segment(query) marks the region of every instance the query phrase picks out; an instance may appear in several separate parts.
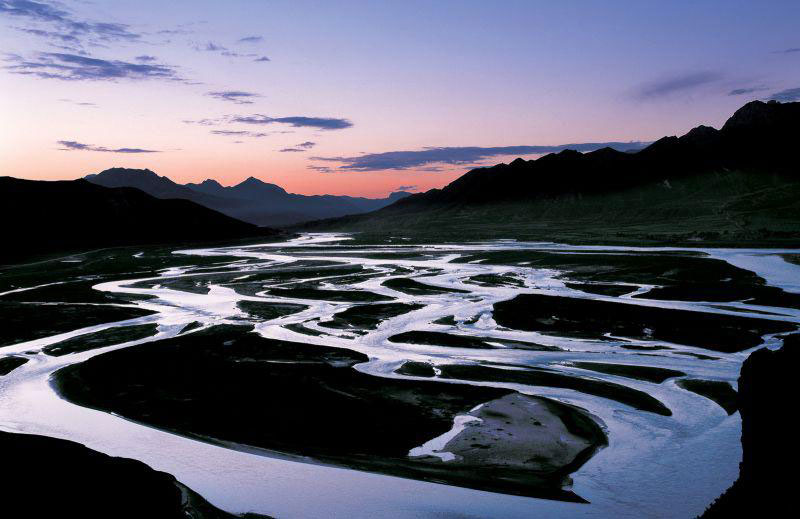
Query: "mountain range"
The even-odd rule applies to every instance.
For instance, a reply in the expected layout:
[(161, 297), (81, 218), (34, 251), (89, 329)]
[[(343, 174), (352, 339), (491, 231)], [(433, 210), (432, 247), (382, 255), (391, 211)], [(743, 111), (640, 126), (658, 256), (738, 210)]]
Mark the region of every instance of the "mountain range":
[(111, 168), (96, 174), (87, 175), (85, 179), (93, 183), (107, 187), (134, 187), (160, 199), (186, 199), (244, 221), (261, 226), (284, 226), (306, 221), (363, 213), (379, 209), (411, 194), (406, 192), (396, 192), (382, 199), (329, 195), (304, 195), (289, 193), (278, 185), (267, 183), (252, 177), (234, 186), (226, 187), (211, 179), (198, 183), (179, 184), (164, 176), (160, 176), (148, 169)]
[(187, 200), (161, 200), (134, 188), (106, 188), (81, 179), (70, 181), (35, 181), (0, 176), (0, 218), (3, 222), (3, 247), (0, 251), (0, 264), (29, 258), (37, 255), (84, 250), (88, 248), (161, 243), (181, 243), (276, 236), (279, 231), (243, 222)]
[(682, 241), (721, 240), (734, 244), (755, 240), (800, 240), (800, 169), (796, 153), (796, 137), (800, 122), (800, 103), (752, 102), (741, 107), (719, 130), (700, 125), (681, 137), (663, 137), (638, 152), (623, 153), (610, 148), (584, 153), (570, 150), (549, 154), (535, 160), (516, 159), (512, 163), (473, 169), (441, 189), (414, 194), (373, 213), (309, 223), (299, 228), (313, 230), (341, 230), (379, 233), (386, 229), (411, 231), (418, 237), (465, 239), (498, 237), (599, 242), (630, 241)]
[(638, 152), (625, 153), (606, 148), (586, 153), (568, 150), (531, 160), (517, 159), (510, 163), (471, 170), (445, 187), (418, 194), (397, 193), (380, 200), (351, 197), (294, 195), (275, 185), (252, 178), (228, 188), (212, 180), (183, 186), (150, 171), (115, 168), (75, 181), (33, 181), (0, 176), (0, 216), (6, 224), (0, 263), (34, 255), (118, 245), (207, 241), (276, 236), (278, 231), (242, 221), (282, 225), (314, 218), (350, 214), (296, 225), (296, 230), (353, 231), (378, 235), (405, 233), (421, 241), (508, 238), (584, 243), (657, 243), (694, 244), (708, 242), (735, 246), (770, 243), (786, 246), (800, 245), (800, 170), (796, 153), (796, 136), (800, 121), (800, 103), (752, 102), (737, 110), (719, 130), (700, 125), (681, 137), (664, 137)]

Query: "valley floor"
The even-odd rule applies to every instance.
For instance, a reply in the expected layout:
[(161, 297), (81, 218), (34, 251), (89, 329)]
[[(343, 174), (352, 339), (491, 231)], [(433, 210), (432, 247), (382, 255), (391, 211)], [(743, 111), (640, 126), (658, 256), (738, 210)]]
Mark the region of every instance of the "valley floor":
[(0, 276), (0, 305), (7, 323), (0, 340), (0, 429), (76, 441), (103, 453), (136, 459), (173, 476), (223, 511), (290, 517), (437, 517), (458, 515), (528, 517), (532, 511), (551, 517), (689, 517), (698, 514), (736, 478), (741, 457), (737, 381), (743, 360), (759, 347), (776, 348), (800, 323), (800, 292), (796, 249), (749, 249), (583, 246), (505, 241), (415, 244), (398, 238), (372, 243), (343, 234), (308, 234), (280, 243), (194, 249), (119, 249), (77, 255), (42, 265), (7, 268)]

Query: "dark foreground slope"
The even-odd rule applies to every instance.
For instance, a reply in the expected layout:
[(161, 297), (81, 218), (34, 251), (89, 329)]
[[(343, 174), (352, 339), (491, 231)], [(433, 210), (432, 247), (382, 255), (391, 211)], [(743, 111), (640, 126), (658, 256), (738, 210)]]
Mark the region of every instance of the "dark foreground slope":
[(739, 381), (739, 403), (742, 420), (742, 437), (743, 459), (740, 465), (740, 478), (707, 509), (701, 518), (708, 519), (739, 517), (776, 517), (793, 515), (790, 510), (795, 508), (793, 494), (796, 490), (794, 471), (798, 460), (797, 448), (792, 444), (794, 434), (793, 429), (789, 424), (793, 422), (791, 397), (796, 391), (793, 379), (800, 360), (800, 335), (796, 334), (785, 338), (783, 347), (775, 352), (763, 348), (753, 353), (743, 364)]
[(793, 139), (800, 121), (800, 103), (752, 102), (739, 109), (720, 130), (701, 125), (681, 137), (664, 137), (637, 153), (624, 153), (607, 148), (584, 154), (569, 150), (528, 161), (518, 159), (510, 163), (472, 170), (442, 189), (410, 196), (374, 213), (310, 224), (305, 229), (351, 230), (377, 233), (407, 230), (443, 238), (477, 238), (500, 237), (603, 242), (628, 241), (785, 241), (800, 242), (800, 172)]
[(294, 224), (305, 221), (363, 213), (380, 209), (408, 195), (406, 192), (396, 192), (383, 199), (329, 195), (305, 195), (289, 193), (278, 185), (267, 183), (252, 177), (234, 186), (225, 187), (210, 179), (197, 184), (179, 184), (148, 169), (111, 168), (96, 174), (86, 175), (86, 180), (107, 187), (135, 187), (157, 198), (168, 199), (174, 198), (190, 200), (204, 206), (221, 212), (232, 217), (257, 225), (279, 226)]
[(185, 200), (160, 200), (134, 188), (108, 188), (92, 184), (84, 180), (68, 181), (35, 181), (0, 177), (0, 219), (3, 223), (3, 247), (0, 253), (0, 264), (19, 260), (36, 255), (96, 247), (174, 242), (212, 241), (275, 235), (277, 231), (245, 223)]
[(131, 519), (155, 518), (164, 519), (232, 519), (236, 517), (214, 507), (197, 494), (166, 473), (155, 471), (143, 463), (129, 459), (112, 457), (89, 449), (75, 442), (33, 435), (0, 432), (0, 458), (3, 468), (3, 498), (0, 504), (0, 516), (10, 519), (19, 518), (43, 518), (70, 517), (86, 519), (104, 518)]

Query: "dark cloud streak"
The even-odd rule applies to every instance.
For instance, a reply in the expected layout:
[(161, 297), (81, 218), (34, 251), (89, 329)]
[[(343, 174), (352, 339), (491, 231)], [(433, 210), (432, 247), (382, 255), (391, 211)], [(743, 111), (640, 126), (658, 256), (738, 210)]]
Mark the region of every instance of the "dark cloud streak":
[(800, 87), (795, 88), (791, 88), (780, 91), (773, 94), (767, 99), (782, 102), (789, 102), (800, 101)]
[(79, 106), (87, 106), (94, 107), (98, 106), (94, 103), (90, 102), (82, 102), (76, 101), (69, 99), (63, 98), (65, 99), (59, 99), (59, 101), (72, 104)]
[(59, 149), (66, 151), (90, 151), (97, 152), (120, 153), (128, 154), (151, 153), (158, 153), (161, 151), (155, 150), (151, 150), (139, 148), (109, 148), (76, 142), (76, 141), (61, 140), (56, 142), (64, 147)]
[(767, 88), (762, 86), (752, 87), (734, 89), (728, 92), (727, 96), (735, 96), (749, 94), (767, 90)]
[(245, 54), (241, 54), (231, 50), (224, 46), (209, 41), (209, 42), (204, 45), (194, 45), (193, 48), (198, 51), (211, 52), (218, 52), (221, 56), (240, 58), (253, 58), (258, 55), (250, 53)]
[(0, 13), (37, 23), (49, 24), (60, 30), (56, 31), (48, 31), (32, 28), (26, 28), (20, 29), (26, 32), (50, 39), (54, 38), (63, 40), (84, 38), (88, 41), (83, 43), (96, 43), (96, 41), (135, 41), (140, 39), (141, 35), (131, 31), (127, 24), (107, 22), (93, 22), (78, 19), (65, 10), (46, 3), (27, 0), (0, 0)]
[(40, 37), (50, 39), (61, 41), (67, 43), (80, 44), (80, 40), (76, 36), (55, 31), (48, 31), (39, 29), (27, 28), (17, 28), (17, 30)]
[(699, 71), (660, 80), (645, 84), (639, 87), (635, 93), (635, 97), (640, 100), (651, 100), (668, 97), (678, 94), (684, 94), (703, 86), (716, 82), (722, 78), (721, 74), (710, 71)]
[(310, 127), (322, 130), (334, 130), (345, 129), (353, 126), (353, 123), (346, 119), (338, 118), (327, 118), (300, 116), (295, 116), (274, 118), (259, 114), (255, 114), (250, 116), (234, 116), (230, 122), (261, 125), (278, 123), (283, 124), (288, 124), (294, 127)]
[(260, 138), (265, 137), (269, 135), (269, 133), (259, 132), (253, 132), (242, 130), (212, 130), (210, 133), (214, 135), (229, 136), (246, 136), (256, 138)]
[(208, 92), (207, 95), (214, 98), (238, 104), (253, 104), (252, 99), (262, 97), (260, 94), (249, 92), (231, 90), (233, 91), (220, 91)]
[(38, 53), (35, 58), (27, 59), (17, 55), (11, 55), (6, 57), (6, 69), (15, 74), (31, 75), (46, 79), (77, 80), (111, 80), (126, 79), (139, 80), (150, 79), (173, 80), (177, 81), (181, 80), (173, 68), (167, 65), (159, 64), (132, 63), (119, 60), (109, 60), (94, 58), (88, 56), (64, 53)]
[(304, 152), (314, 147), (316, 144), (315, 142), (308, 141), (301, 143), (292, 148), (285, 148), (278, 151), (282, 152)]
[[(534, 155), (558, 152), (568, 149), (584, 152), (609, 147), (622, 151), (643, 148), (647, 143), (638, 142), (626, 142), (578, 143), (552, 146), (516, 146), (494, 147), (433, 147), (410, 151), (401, 151), (367, 154), (351, 157), (311, 157), (312, 160), (342, 163), (336, 170), (345, 171), (373, 171), (419, 169), (432, 164), (467, 165), (498, 156), (525, 155)], [(431, 171), (436, 171), (440, 168), (427, 168)]]

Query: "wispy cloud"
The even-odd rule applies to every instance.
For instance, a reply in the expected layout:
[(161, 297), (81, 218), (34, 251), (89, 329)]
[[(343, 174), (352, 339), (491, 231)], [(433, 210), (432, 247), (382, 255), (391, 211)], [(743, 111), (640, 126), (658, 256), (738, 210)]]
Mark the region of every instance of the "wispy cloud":
[[(299, 116), (273, 118), (265, 115), (257, 114), (249, 116), (235, 115), (229, 115), (213, 118), (191, 119), (181, 121), (186, 124), (194, 124), (204, 126), (216, 126), (238, 124), (259, 125), (282, 124), (286, 124), (292, 127), (308, 127), (323, 130), (337, 130), (352, 127), (353, 125), (349, 120), (338, 118), (326, 118)], [(270, 132), (285, 134), (290, 133), (294, 133), (294, 130), (281, 130)], [(300, 144), (303, 146), (312, 147), (315, 143), (308, 141)]]
[(227, 118), (202, 118), (204, 119), (190, 120), (183, 120), (182, 122), (186, 124), (194, 124), (204, 126), (216, 126), (221, 124), (227, 122)]
[(780, 54), (800, 53), (800, 47), (792, 47), (794, 48), (789, 48), (781, 50), (773, 51), (773, 53)]
[(761, 86), (752, 87), (740, 88), (734, 89), (728, 92), (727, 96), (736, 96), (749, 94), (767, 90), (767, 87)]
[(155, 33), (161, 35), (169, 36), (182, 35), (191, 34), (193, 31), (182, 29), (163, 29), (165, 30), (160, 30)]
[(209, 133), (216, 135), (227, 136), (244, 136), (256, 138), (260, 138), (265, 137), (269, 135), (269, 133), (263, 132), (253, 132), (242, 130), (213, 130)]
[(668, 97), (675, 95), (686, 94), (699, 88), (718, 81), (722, 79), (722, 75), (716, 72), (710, 71), (698, 71), (679, 75), (647, 83), (640, 86), (634, 91), (634, 97), (640, 100), (651, 100)]
[(419, 188), (418, 187), (417, 185), (402, 185), (397, 187), (394, 191), (415, 191)]
[(241, 38), (236, 42), (238, 43), (259, 43), (263, 41), (263, 37), (254, 35), (255, 36), (248, 36)]
[(44, 3), (26, 0), (0, 0), (0, 12), (10, 15), (30, 18), (39, 21), (55, 22), (60, 21), (68, 17), (68, 13), (65, 11)]
[(16, 29), (20, 31), (40, 37), (59, 41), (67, 43), (76, 44), (76, 45), (81, 43), (79, 39), (76, 36), (56, 31), (49, 31), (40, 29), (16, 27)]
[(272, 60), (266, 56), (262, 56), (253, 60), (255, 62), (268, 62)]
[(29, 0), (0, 0), (0, 13), (23, 20), (35, 23), (48, 25), (55, 30), (44, 30), (37, 28), (20, 28), (20, 30), (45, 38), (71, 42), (89, 44), (98, 42), (121, 41), (133, 41), (141, 39), (141, 34), (132, 31), (129, 25), (120, 23), (108, 22), (98, 22), (79, 19), (60, 5)]
[(225, 51), (228, 49), (225, 47), (210, 41), (203, 45), (195, 45), (194, 50), (212, 52)]
[(800, 87), (795, 88), (791, 88), (780, 91), (773, 94), (767, 99), (782, 102), (789, 102), (800, 101)]
[[(341, 163), (336, 169), (343, 171), (371, 171), (421, 169), (432, 164), (462, 165), (473, 164), (496, 156), (512, 156), (535, 155), (558, 152), (568, 149), (584, 152), (609, 147), (622, 151), (643, 148), (647, 143), (637, 141), (627, 142), (577, 143), (552, 146), (538, 146), (534, 145), (493, 147), (429, 147), (421, 150), (375, 153), (349, 157), (311, 157), (312, 160)], [(442, 168), (425, 168), (429, 171), (438, 171)]]
[(209, 133), (216, 135), (233, 136), (247, 135), (251, 132), (246, 131), (222, 130), (213, 130)]
[(315, 142), (307, 141), (290, 148), (284, 148), (278, 151), (283, 152), (304, 152), (314, 147), (316, 144)]
[(321, 130), (334, 130), (345, 129), (353, 126), (353, 123), (346, 119), (340, 118), (328, 118), (301, 116), (295, 116), (274, 118), (259, 114), (255, 114), (250, 116), (234, 116), (230, 122), (238, 123), (264, 125), (277, 123), (290, 125), (294, 127), (309, 127)]
[(90, 102), (82, 102), (76, 101), (69, 99), (63, 98), (65, 99), (59, 99), (59, 101), (72, 104), (79, 106), (83, 106), (94, 107), (98, 106), (94, 103)]
[(227, 57), (244, 58), (255, 58), (259, 55), (251, 53), (239, 53), (216, 43), (210, 41), (204, 44), (197, 44), (193, 45), (193, 48), (198, 51), (209, 52), (215, 52)]
[(208, 92), (207, 95), (214, 98), (239, 104), (253, 104), (252, 99), (262, 97), (260, 94), (242, 91), (235, 91), (222, 91)]
[(8, 55), (5, 61), (10, 64), (5, 67), (9, 71), (16, 74), (30, 75), (47, 79), (74, 80), (114, 80), (123, 79), (140, 80), (149, 79), (172, 80), (181, 80), (174, 68), (163, 64), (132, 63), (120, 60), (109, 60), (94, 58), (88, 56), (64, 53), (38, 53), (35, 57), (26, 59), (18, 55)]
[(141, 56), (136, 56), (134, 59), (139, 62), (144, 63), (151, 63), (157, 61), (157, 58), (153, 56), (147, 55), (139, 55)]
[(162, 35), (170, 36), (177, 35), (186, 35), (194, 33), (196, 31), (192, 27), (199, 25), (206, 24), (208, 21), (198, 21), (196, 22), (191, 22), (179, 24), (172, 29), (168, 29), (158, 30), (155, 34)]
[(90, 151), (97, 152), (120, 153), (130, 154), (149, 153), (158, 153), (158, 150), (151, 150), (139, 148), (129, 148), (125, 147), (121, 148), (110, 148), (66, 140), (61, 140), (57, 143), (62, 146), (61, 150), (68, 151)]
[(316, 171), (320, 173), (335, 173), (337, 169), (332, 167), (326, 166), (312, 165), (308, 165), (307, 168)]

